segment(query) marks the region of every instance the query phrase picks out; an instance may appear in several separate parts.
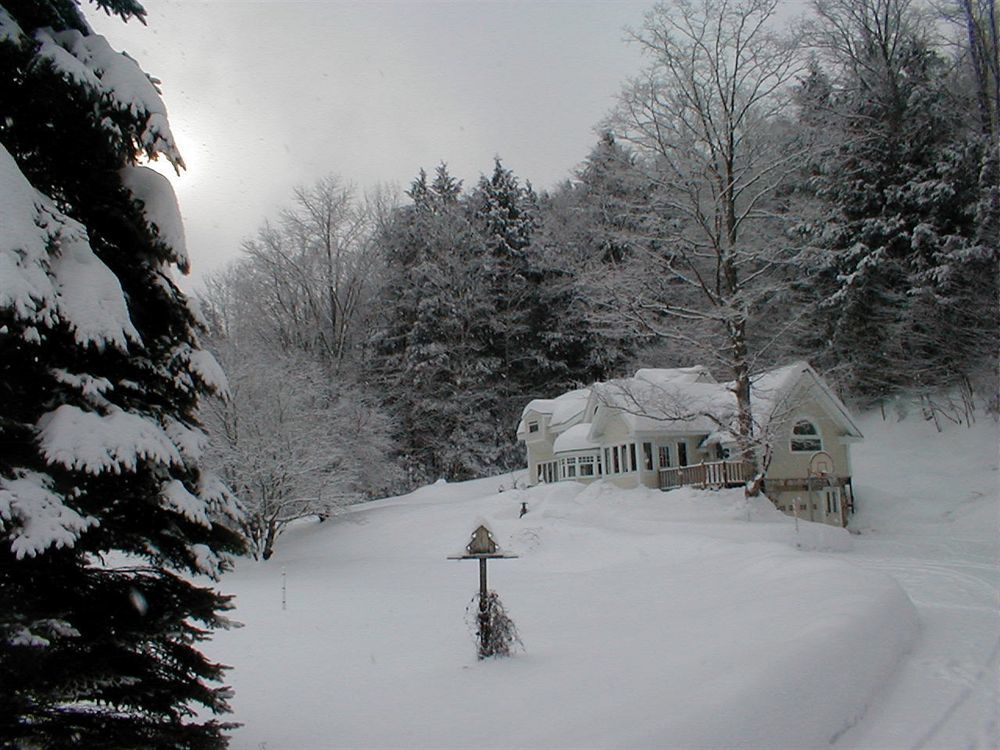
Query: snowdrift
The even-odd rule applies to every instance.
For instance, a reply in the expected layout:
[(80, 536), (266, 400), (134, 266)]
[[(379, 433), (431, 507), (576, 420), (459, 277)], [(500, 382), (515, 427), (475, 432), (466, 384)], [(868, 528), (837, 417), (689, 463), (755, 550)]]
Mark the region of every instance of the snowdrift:
[[(621, 491), (600, 482), (588, 488), (571, 484), (499, 492), (500, 478), (453, 485), (438, 483), (406, 496), (362, 506), (324, 524), (306, 524), (288, 533), (271, 562), (245, 564), (224, 581), (237, 596), (236, 616), (246, 627), (218, 635), (208, 648), (210, 656), (236, 666), (230, 677), (236, 691), (234, 748), (434, 747), (563, 747), (806, 748), (827, 746), (859, 719), (916, 637), (914, 607), (893, 579), (852, 566), (840, 553), (852, 544), (846, 531), (787, 519), (764, 500), (748, 503), (739, 491)], [(513, 659), (478, 661), (464, 611), (478, 585), (477, 565), (445, 559), (462, 548), (479, 519), (487, 520), (502, 548), (520, 558), (489, 563), (490, 586), (499, 592), (526, 646)], [(287, 609), (282, 609), (282, 581), (286, 584)]]

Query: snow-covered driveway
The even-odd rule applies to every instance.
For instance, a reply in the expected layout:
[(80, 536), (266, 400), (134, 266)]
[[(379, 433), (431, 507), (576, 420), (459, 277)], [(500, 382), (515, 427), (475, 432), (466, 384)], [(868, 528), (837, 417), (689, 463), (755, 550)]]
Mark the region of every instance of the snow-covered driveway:
[(927, 422), (911, 422), (906, 440), (898, 439), (907, 422), (889, 426), (872, 419), (864, 425), (869, 450), (859, 449), (855, 463), (860, 509), (851, 526), (861, 532), (849, 557), (859, 566), (887, 573), (900, 583), (918, 610), (922, 630), (913, 652), (862, 722), (842, 737), (837, 747), (864, 749), (986, 749), (1000, 747), (1000, 545), (997, 526), (1000, 509), (1000, 479), (997, 472), (997, 426), (976, 424), (973, 429), (953, 427), (940, 436)]
[(906, 660), (883, 699), (871, 708), (870, 715), (841, 741), (844, 748), (893, 748), (922, 749), (995, 748), (1000, 746), (998, 676), (998, 658), (1000, 654), (997, 601), (999, 593), (995, 542), (972, 538), (929, 539), (921, 536), (892, 535), (880, 538), (858, 539), (852, 558), (863, 567), (888, 573), (902, 585), (919, 612), (923, 632), (910, 659)]

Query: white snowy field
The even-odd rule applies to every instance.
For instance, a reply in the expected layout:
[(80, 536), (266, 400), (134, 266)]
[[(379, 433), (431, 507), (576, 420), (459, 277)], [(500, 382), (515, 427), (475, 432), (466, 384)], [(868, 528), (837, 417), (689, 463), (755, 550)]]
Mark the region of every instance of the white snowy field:
[[(511, 491), (511, 477), (426, 487), (410, 495), (359, 506), (323, 524), (305, 523), (284, 536), (269, 563), (245, 562), (223, 580), (223, 588), (238, 595), (234, 617), (246, 627), (219, 634), (206, 648), (211, 656), (234, 666), (235, 748), (641, 748), (947, 748), (996, 746), (996, 615), (997, 431), (991, 423), (938, 435), (923, 421), (891, 425), (868, 419), (863, 425), (868, 440), (856, 450), (855, 473), (862, 510), (854, 520), (862, 535), (788, 519), (761, 500), (748, 507), (740, 492), (615, 490), (600, 484), (587, 489), (571, 484)], [(489, 563), (490, 586), (498, 591), (520, 631), (525, 647), (510, 659), (478, 661), (464, 610), (478, 586), (477, 563), (445, 559), (462, 548), (479, 522), (486, 521), (504, 550), (520, 557)], [(287, 583), (287, 609), (282, 608), (282, 581)]]

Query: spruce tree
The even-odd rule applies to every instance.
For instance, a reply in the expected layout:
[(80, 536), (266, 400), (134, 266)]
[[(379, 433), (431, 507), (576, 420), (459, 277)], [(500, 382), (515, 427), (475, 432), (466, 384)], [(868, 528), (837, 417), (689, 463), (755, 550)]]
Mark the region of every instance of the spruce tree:
[(997, 255), (995, 241), (983, 241), (979, 206), (986, 191), (978, 178), (991, 150), (971, 125), (973, 107), (956, 95), (946, 62), (932, 45), (918, 15), (904, 2), (891, 1), (885, 16), (875, 13), (869, 0), (855, 0), (850, 6), (820, 5), (826, 37), (839, 73), (833, 84), (816, 70), (805, 82), (800, 96), (804, 125), (823, 130), (828, 146), (816, 163), (815, 187), (827, 208), (813, 235), (822, 252), (807, 288), (816, 302), (819, 365), (835, 373), (842, 386), (866, 400), (878, 401), (902, 389), (931, 389), (958, 383), (995, 352)]
[(602, 319), (603, 288), (616, 267), (629, 257), (634, 247), (653, 234), (648, 227), (657, 217), (650, 204), (648, 184), (636, 167), (633, 154), (616, 142), (611, 133), (604, 133), (572, 180), (543, 196), (540, 205), (541, 222), (533, 242), (542, 279), (538, 302), (542, 317), (541, 336), (551, 365), (550, 376), (529, 393), (543, 397), (584, 384), (620, 375), (635, 353), (641, 337), (621, 326), (607, 326)]
[(400, 458), (414, 484), (439, 478), (464, 479), (489, 473), (495, 452), (481, 433), (490, 423), (481, 410), (488, 399), (482, 391), (492, 388), (492, 366), (479, 344), (492, 313), (486, 271), (479, 261), (481, 240), (461, 197), (461, 182), (453, 178), (442, 163), (431, 182), (422, 170), (407, 192), (414, 204), (398, 210), (380, 242), (386, 265), (385, 281), (379, 296), (384, 310), (376, 341), (375, 367), (389, 410), (398, 415), (395, 432)]
[(496, 159), (491, 176), (482, 176), (470, 200), (482, 239), (480, 262), (487, 274), (489, 303), (494, 312), (480, 331), (480, 345), (491, 370), (490, 379), (495, 385), (488, 407), (488, 419), (497, 426), (493, 441), (497, 447), (497, 459), (501, 468), (513, 468), (521, 458), (510, 438), (526, 396), (551, 377), (555, 365), (550, 359), (543, 338), (546, 326), (539, 296), (542, 284), (536, 249), (532, 244), (539, 220), (538, 200), (529, 183), (523, 186), (513, 172)]
[[(156, 87), (131, 58), (113, 51), (104, 38), (92, 32), (74, 0), (4, 1), (0, 9), (0, 609), (0, 739), (23, 747), (223, 747), (225, 724), (194, 716), (227, 711), (228, 689), (218, 683), (225, 668), (206, 659), (196, 645), (225, 623), (228, 598), (192, 580), (195, 575), (217, 577), (240, 546), (237, 536), (218, 520), (233, 512), (227, 492), (197, 465), (206, 438), (195, 417), (199, 397), (225, 388), (220, 369), (198, 344), (199, 319), (171, 278), (172, 268), (188, 269), (176, 203), (167, 180), (138, 163), (157, 156), (183, 168)], [(96, 0), (101, 11), (141, 21), (145, 11), (133, 0)]]

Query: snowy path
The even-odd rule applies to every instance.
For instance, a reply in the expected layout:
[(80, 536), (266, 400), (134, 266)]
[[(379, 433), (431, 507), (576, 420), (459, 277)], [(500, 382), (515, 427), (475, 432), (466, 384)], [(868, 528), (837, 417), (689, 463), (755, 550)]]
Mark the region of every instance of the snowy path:
[[(994, 750), (1000, 746), (1000, 537), (1000, 475), (997, 470), (997, 425), (977, 425), (975, 429), (953, 428), (943, 436), (918, 421), (891, 426), (895, 440), (887, 440), (889, 426), (874, 419), (863, 426), (867, 441), (880, 445), (877, 451), (859, 453), (854, 472), (863, 480), (858, 496), (866, 500), (851, 525), (861, 532), (848, 556), (858, 566), (892, 575), (915, 604), (921, 623), (920, 639), (883, 695), (870, 706), (867, 717), (841, 738), (836, 747), (852, 750)], [(905, 441), (899, 432), (908, 427)]]
[(878, 705), (873, 705), (867, 718), (842, 738), (840, 746), (847, 748), (905, 748), (909, 750), (974, 748), (983, 750), (1000, 746), (1000, 695), (998, 689), (998, 659), (1000, 652), (997, 603), (1000, 590), (995, 541), (986, 539), (938, 539), (921, 536), (871, 536), (858, 538), (851, 558), (862, 567), (887, 573), (897, 579), (917, 608), (923, 626), (920, 640)]

